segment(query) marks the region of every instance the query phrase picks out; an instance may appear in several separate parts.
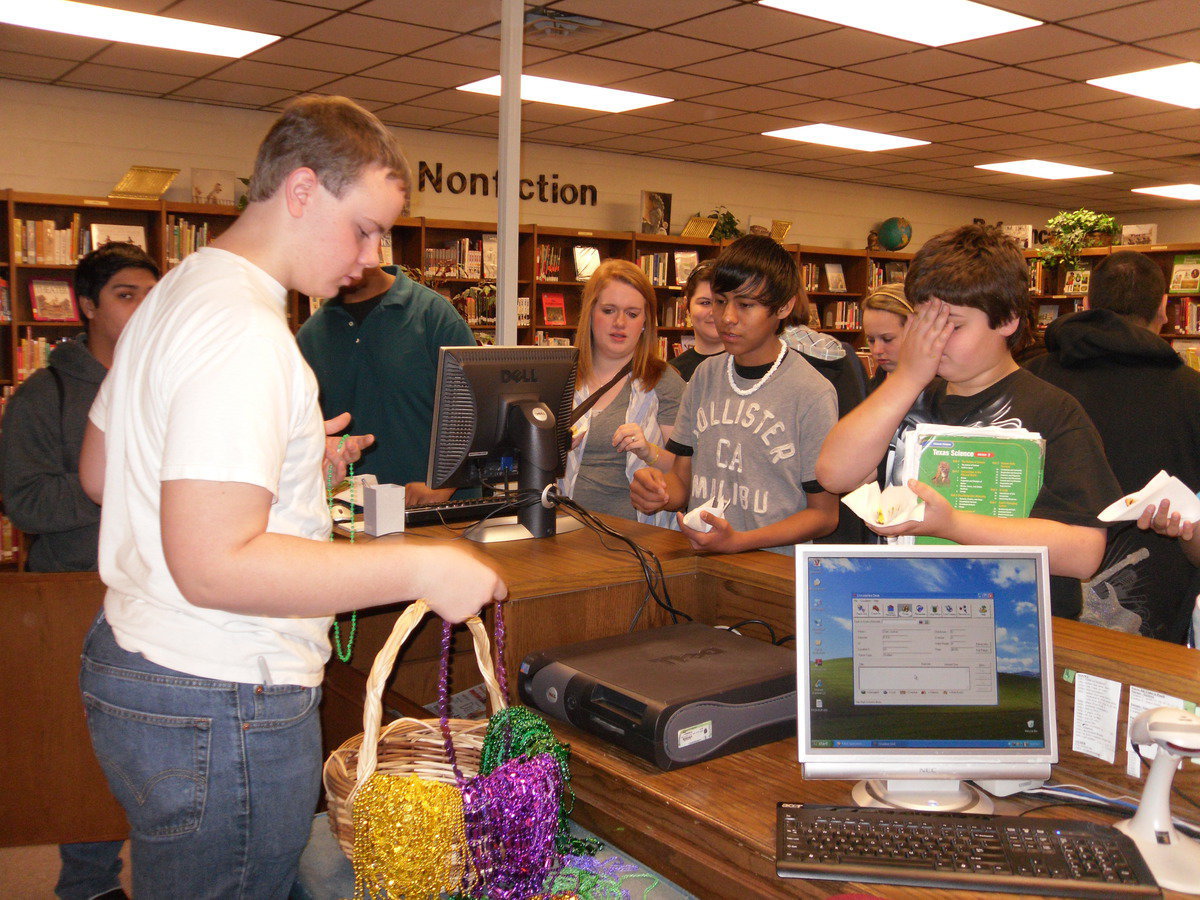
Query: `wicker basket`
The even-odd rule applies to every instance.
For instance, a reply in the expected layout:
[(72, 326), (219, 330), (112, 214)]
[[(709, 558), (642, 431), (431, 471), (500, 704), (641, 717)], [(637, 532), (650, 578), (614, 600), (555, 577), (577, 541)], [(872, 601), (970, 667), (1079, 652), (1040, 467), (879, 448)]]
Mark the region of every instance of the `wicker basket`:
[[(329, 821), (339, 845), (348, 858), (352, 858), (354, 835), (352, 812), (357, 787), (376, 772), (400, 776), (415, 775), (441, 783), (456, 784), (455, 772), (447, 757), (439, 719), (398, 718), (381, 731), (382, 695), (400, 649), (428, 610), (423, 600), (412, 603), (399, 617), (390, 636), (373, 663), (367, 682), (364, 709), (364, 732), (349, 739), (331, 754), (324, 767), (323, 778), (329, 809)], [(449, 727), (459, 767), (464, 776), (471, 777), (478, 773), (482, 744), (489, 720), (449, 719)], [(472, 617), (466, 623), (472, 634), (476, 659), (487, 689), (492, 713), (506, 707), (506, 701), (496, 677), (487, 633), (479, 617)]]

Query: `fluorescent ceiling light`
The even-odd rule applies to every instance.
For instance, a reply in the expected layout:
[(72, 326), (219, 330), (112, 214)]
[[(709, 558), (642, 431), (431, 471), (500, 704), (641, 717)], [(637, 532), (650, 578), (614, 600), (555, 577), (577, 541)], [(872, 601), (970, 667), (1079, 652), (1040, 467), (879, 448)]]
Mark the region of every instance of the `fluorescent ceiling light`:
[(242, 57), (278, 40), (279, 36), (92, 5), (66, 0), (0, 0), (0, 22), (78, 36), (235, 58)]
[[(521, 78), (521, 99), (592, 110), (616, 113), (672, 102), (672, 98), (663, 97), (523, 74)], [(499, 96), (501, 91), (501, 79), (498, 75), (458, 87), (457, 90)]]
[(1192, 109), (1200, 109), (1200, 64), (1193, 61), (1130, 73), (1088, 80), (1088, 84), (1111, 90)]
[(1055, 180), (1088, 177), (1113, 174), (1109, 171), (1032, 159), (979, 165), (974, 167), (1011, 174)]
[(885, 150), (892, 150), (929, 144), (929, 142), (862, 130), (826, 124), (815, 124), (765, 132), (765, 136), (871, 152)]
[(1200, 201), (1200, 185), (1188, 183), (1188, 184), (1167, 185), (1156, 187), (1132, 189), (1134, 192), (1183, 200)]
[(867, 31), (931, 46), (940, 46), (1033, 27), (1044, 24), (1037, 20), (966, 0), (919, 0), (907, 3), (890, 0), (759, 0), (762, 5)]

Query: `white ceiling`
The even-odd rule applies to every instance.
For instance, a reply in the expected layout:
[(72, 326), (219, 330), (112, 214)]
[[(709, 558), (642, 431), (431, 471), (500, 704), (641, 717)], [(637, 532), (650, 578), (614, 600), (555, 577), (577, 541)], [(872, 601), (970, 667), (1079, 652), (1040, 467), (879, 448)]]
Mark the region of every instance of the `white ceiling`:
[[(933, 48), (769, 9), (745, 0), (549, 0), (542, 9), (611, 24), (571, 29), (562, 37), (527, 34), (523, 68), (530, 73), (669, 96), (676, 102), (626, 114), (601, 114), (532, 102), (523, 105), (523, 138), (528, 141), (1064, 208), (1087, 206), (1110, 212), (1185, 207), (1186, 203), (1129, 193), (1133, 187), (1200, 181), (1200, 112), (1120, 94), (1086, 84), (1088, 79), (1200, 59), (1200, 0), (985, 0), (986, 4), (1048, 21), (1039, 28)], [(475, 135), (496, 135), (499, 99), (454, 91), (455, 87), (497, 72), (499, 3), (481, 0), (106, 0), (105, 5), (281, 34), (285, 38), (242, 60), (154, 49), (0, 25), (0, 78), (274, 111), (299, 93), (336, 93), (355, 98), (392, 125)], [(893, 152), (855, 152), (764, 137), (762, 131), (822, 121), (927, 140), (929, 145)], [(976, 164), (1030, 157), (1111, 170), (1113, 175), (1056, 183), (975, 169)]]

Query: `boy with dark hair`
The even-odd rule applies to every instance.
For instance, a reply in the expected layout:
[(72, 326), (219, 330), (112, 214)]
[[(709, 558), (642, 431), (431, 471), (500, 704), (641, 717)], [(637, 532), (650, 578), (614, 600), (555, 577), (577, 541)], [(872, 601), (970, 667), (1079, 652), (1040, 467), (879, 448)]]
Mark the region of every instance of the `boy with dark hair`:
[[(130, 243), (108, 243), (82, 257), (73, 277), (86, 332), (54, 347), (45, 369), (36, 372), (20, 386), (7, 406), (0, 434), (0, 492), (5, 498), (5, 513), (29, 540), (26, 567), (31, 572), (96, 571), (101, 508), (86, 495), (79, 479), (79, 460), (88, 412), (113, 359), (116, 343), (128, 319), (160, 277), (158, 267), (141, 249)], [(121, 841), (69, 843), (59, 846), (62, 865), (55, 893), (65, 900), (125, 897), (119, 883)]]
[(790, 553), (792, 545), (829, 534), (838, 524), (838, 496), (826, 492), (815, 480), (815, 460), (822, 443), (837, 416), (834, 388), (798, 353), (789, 349), (778, 336), (793, 308), (800, 284), (794, 260), (778, 243), (764, 236), (742, 236), (719, 256), (712, 277), (715, 316), (726, 352), (702, 361), (685, 389), (675, 429), (666, 449), (677, 456), (670, 473), (650, 467), (637, 471), (631, 484), (631, 502), (641, 512), (696, 509), (711, 500), (728, 504), (719, 518), (704, 510), (699, 517), (712, 528), (706, 532), (689, 528), (678, 514), (681, 530), (696, 550), (727, 553), (767, 547)]
[[(81, 464), (83, 487), (103, 505), (99, 570), (108, 588), (104, 608), (85, 644), (81, 681), (93, 744), (131, 826), (135, 896), (285, 898), (292, 886), (320, 791), (321, 737), (317, 711), (333, 613), (421, 597), (447, 620), (461, 621), (506, 591), (495, 571), (458, 549), (375, 542), (360, 547), (331, 542), (320, 457), (347, 416), (322, 424), (315, 380), (286, 325), (287, 290), (330, 297), (378, 261), (379, 241), (405, 205), (407, 169), (393, 137), (374, 116), (343, 97), (318, 97), (290, 104), (258, 152), (249, 206), (214, 243), (192, 254), (166, 276), (131, 323), (91, 413)], [(332, 460), (345, 466), (347, 446)]]
[[(1090, 275), (1089, 309), (1055, 320), (1046, 330), (1046, 354), (1026, 363), (1028, 370), (1076, 398), (1095, 425), (1124, 495), (1140, 490), (1160, 469), (1178, 477), (1194, 491), (1200, 488), (1200, 374), (1188, 367), (1159, 333), (1166, 319), (1166, 280), (1160, 267), (1143, 253), (1121, 250), (1101, 259)], [(1179, 643), (1185, 642), (1196, 591), (1195, 570), (1178, 540), (1128, 525), (1111, 528), (1101, 582), (1093, 582), (1084, 598), (1084, 620)]]
[(1080, 612), (1080, 580), (1090, 577), (1100, 564), (1105, 544), (1105, 530), (1094, 516), (1121, 494), (1094, 429), (1074, 398), (1039, 381), (1014, 363), (1012, 350), (1020, 345), (1028, 300), (1027, 271), (1020, 250), (997, 227), (970, 225), (944, 232), (928, 241), (911, 261), (904, 290), (917, 311), (908, 322), (896, 369), (864, 402), (836, 425), (821, 451), (817, 467), (820, 483), (832, 491), (849, 491), (876, 477), (877, 467), (886, 460), (885, 480), (895, 483), (899, 476), (895, 452), (907, 430), (917, 423), (1019, 427), (1039, 433), (1046, 441), (1044, 483), (1028, 518), (1001, 519), (955, 509), (933, 488), (911, 479), (909, 485), (925, 502), (925, 521), (884, 528), (869, 526), (880, 535), (931, 535), (964, 544), (1048, 546), (1054, 614), (1075, 618)]

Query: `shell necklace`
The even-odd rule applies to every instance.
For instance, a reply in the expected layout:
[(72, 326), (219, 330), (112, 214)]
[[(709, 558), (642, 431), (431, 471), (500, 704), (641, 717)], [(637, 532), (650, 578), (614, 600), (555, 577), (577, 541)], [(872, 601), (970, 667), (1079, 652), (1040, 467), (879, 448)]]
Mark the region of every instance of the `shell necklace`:
[(739, 388), (734, 379), (734, 357), (730, 355), (727, 361), (727, 377), (730, 388), (739, 396), (750, 396), (765, 384), (781, 365), (788, 350), (787, 344), (781, 341), (781, 346), (778, 356), (769, 370), (752, 386), (746, 389)]

